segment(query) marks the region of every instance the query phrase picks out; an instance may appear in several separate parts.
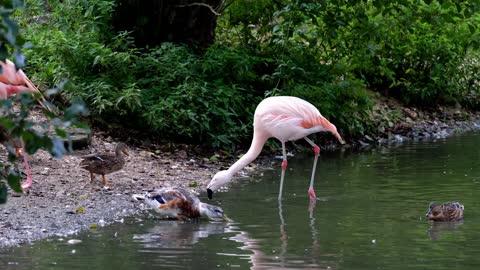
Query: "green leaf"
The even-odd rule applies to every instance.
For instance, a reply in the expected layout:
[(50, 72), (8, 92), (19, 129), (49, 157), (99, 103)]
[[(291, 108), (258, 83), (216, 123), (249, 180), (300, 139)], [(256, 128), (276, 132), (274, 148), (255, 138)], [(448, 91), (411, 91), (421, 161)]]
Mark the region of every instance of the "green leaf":
[(76, 213), (79, 214), (84, 214), (85, 212), (85, 210), (83, 206), (79, 206), (78, 208), (77, 206)]
[(66, 138), (67, 137), (67, 133), (66, 131), (62, 129), (56, 128), (55, 131), (56, 135), (57, 135), (62, 138)]
[(1, 182), (0, 183), (0, 204), (5, 204), (7, 201), (7, 197), (8, 191), (7, 187), (3, 181)]
[(19, 175), (17, 175), (10, 173), (7, 178), (8, 183), (10, 187), (14, 191), (20, 193), (23, 191), (21, 187), (21, 182), (20, 184), (21, 178)]

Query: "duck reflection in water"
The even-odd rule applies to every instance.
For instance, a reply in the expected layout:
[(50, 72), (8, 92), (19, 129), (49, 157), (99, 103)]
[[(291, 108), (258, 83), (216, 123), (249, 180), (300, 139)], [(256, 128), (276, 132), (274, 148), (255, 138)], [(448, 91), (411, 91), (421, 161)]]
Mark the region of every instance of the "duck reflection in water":
[(448, 222), (431, 222), (430, 225), (429, 229), (427, 230), (428, 236), (429, 236), (431, 240), (435, 241), (440, 239), (443, 234), (453, 233), (460, 230), (463, 223), (463, 221), (450, 221)]
[(225, 233), (227, 231), (228, 225), (224, 223), (198, 222), (197, 221), (179, 222), (168, 220), (159, 220), (154, 227), (148, 229), (147, 233), (139, 234), (134, 234), (133, 239), (135, 241), (143, 243), (145, 248), (185, 248), (189, 249), (203, 238), (206, 238), (212, 235)]

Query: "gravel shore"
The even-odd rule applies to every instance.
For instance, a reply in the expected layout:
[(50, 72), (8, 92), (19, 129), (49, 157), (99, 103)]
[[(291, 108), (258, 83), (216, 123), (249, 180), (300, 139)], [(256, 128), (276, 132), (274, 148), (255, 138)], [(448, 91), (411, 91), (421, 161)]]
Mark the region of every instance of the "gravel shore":
[[(135, 193), (142, 193), (149, 189), (172, 185), (183, 186), (195, 186), (199, 189), (206, 186), (214, 173), (219, 169), (220, 165), (201, 158), (190, 157), (185, 150), (181, 150), (176, 153), (163, 153), (159, 155), (130, 145), (129, 154), (125, 167), (120, 171), (107, 175), (107, 179), (114, 183), (109, 187), (102, 187), (100, 176), (96, 175), (96, 181), (90, 182), (89, 173), (79, 167), (80, 156), (100, 151), (113, 152), (116, 142), (111, 143), (100, 137), (94, 137), (91, 146), (87, 149), (75, 152), (60, 159), (54, 159), (46, 151), (39, 151), (30, 158), (34, 182), (31, 188), (23, 194), (16, 194), (10, 191), (7, 204), (0, 205), (0, 248), (17, 245), (53, 236), (64, 236), (97, 226), (103, 226), (115, 222), (121, 221), (124, 217), (133, 215), (139, 211), (138, 205), (132, 200), (131, 195)], [(22, 162), (17, 165), (22, 170)]]

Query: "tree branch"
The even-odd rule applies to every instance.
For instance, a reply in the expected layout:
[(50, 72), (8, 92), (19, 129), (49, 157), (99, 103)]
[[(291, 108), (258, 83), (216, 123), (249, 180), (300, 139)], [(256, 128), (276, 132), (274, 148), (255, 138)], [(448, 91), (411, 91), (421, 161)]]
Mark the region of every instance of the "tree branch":
[(211, 6), (205, 3), (191, 3), (193, 4), (183, 5), (177, 5), (177, 7), (181, 7), (198, 6), (204, 6), (206, 7), (213, 13), (217, 16), (220, 16), (221, 14), (215, 11), (215, 9)]

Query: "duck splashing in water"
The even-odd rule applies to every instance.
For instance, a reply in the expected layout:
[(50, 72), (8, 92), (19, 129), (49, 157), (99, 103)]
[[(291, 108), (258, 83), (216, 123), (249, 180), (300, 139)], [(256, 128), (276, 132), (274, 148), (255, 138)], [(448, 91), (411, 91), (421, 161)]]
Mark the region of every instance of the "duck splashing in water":
[(138, 201), (143, 202), (151, 207), (161, 216), (165, 218), (171, 218), (179, 220), (196, 219), (203, 217), (213, 221), (230, 221), (224, 213), (222, 208), (201, 202), (196, 195), (195, 195), (190, 191), (184, 188), (178, 187), (169, 187), (165, 188), (147, 191), (145, 194), (135, 194), (131, 197)]

